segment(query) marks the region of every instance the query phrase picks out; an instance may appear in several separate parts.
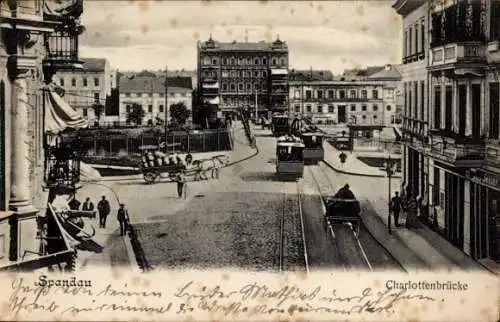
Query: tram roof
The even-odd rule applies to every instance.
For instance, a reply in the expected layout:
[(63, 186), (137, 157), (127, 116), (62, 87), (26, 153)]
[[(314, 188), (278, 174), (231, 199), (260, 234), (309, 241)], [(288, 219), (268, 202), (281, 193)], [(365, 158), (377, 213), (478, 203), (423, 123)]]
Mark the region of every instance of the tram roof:
[(277, 146), (292, 147), (300, 147), (304, 148), (306, 146), (303, 143), (299, 142), (278, 142)]

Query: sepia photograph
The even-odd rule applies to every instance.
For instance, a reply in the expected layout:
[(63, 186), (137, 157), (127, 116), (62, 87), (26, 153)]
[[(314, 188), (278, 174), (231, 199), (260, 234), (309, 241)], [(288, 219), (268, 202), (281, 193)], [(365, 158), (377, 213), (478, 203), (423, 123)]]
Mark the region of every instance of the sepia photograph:
[(500, 0), (276, 1), (200, 1), (0, 0), (0, 276), (0, 315), (10, 320), (193, 320), (257, 320), (498, 321), (500, 297)]

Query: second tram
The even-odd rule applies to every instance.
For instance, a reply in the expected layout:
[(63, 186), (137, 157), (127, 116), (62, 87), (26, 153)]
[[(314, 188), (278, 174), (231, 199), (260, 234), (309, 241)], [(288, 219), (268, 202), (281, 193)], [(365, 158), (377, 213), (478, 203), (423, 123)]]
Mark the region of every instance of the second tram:
[(303, 156), (304, 154), (304, 164), (316, 164), (320, 161), (324, 160), (323, 133), (315, 132), (307, 132), (301, 134), (302, 139), (305, 146)]
[(305, 147), (301, 139), (294, 136), (286, 136), (278, 138), (277, 144), (276, 155), (276, 168), (277, 174), (281, 176), (292, 177), (297, 179), (303, 176), (304, 168), (304, 157), (303, 153)]

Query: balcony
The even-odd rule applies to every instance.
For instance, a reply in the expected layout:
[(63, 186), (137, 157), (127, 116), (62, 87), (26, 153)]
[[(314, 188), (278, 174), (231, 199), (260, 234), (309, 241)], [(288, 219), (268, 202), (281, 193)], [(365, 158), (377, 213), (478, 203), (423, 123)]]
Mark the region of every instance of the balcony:
[(430, 143), (425, 149), (427, 154), (442, 162), (443, 162), (455, 167), (481, 167), (485, 158), (486, 153), (485, 142), (480, 138), (466, 137), (460, 136), (453, 132), (444, 130), (431, 130)]
[(435, 71), (444, 71), (448, 70), (453, 71), (455, 75), (473, 74), (474, 75), (479, 76), (483, 75), (487, 65), (486, 50), (484, 42), (464, 42), (462, 43), (454, 43), (435, 47), (430, 49), (430, 61), (428, 69), (432, 72)]
[(496, 142), (490, 142), (486, 144), (485, 157), (485, 161), (484, 165), (487, 167), (490, 166), (490, 167), (498, 169), (500, 166), (500, 145)]

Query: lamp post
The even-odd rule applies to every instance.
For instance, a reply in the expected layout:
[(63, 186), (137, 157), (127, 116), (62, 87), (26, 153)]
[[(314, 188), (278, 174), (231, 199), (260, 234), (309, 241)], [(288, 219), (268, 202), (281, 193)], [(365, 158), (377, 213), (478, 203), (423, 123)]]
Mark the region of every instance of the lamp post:
[(167, 145), (168, 129), (168, 121), (167, 123), (168, 115), (168, 65), (166, 66), (165, 77), (165, 94), (164, 92), (165, 98), (164, 117), (165, 117), (164, 121), (165, 139), (165, 145)]
[(389, 153), (387, 160), (386, 158), (385, 166), (385, 170), (387, 174), (388, 178), (388, 230), (389, 234), (392, 234), (391, 223), (391, 179), (394, 174), (394, 170), (395, 160), (391, 159), (391, 157)]

